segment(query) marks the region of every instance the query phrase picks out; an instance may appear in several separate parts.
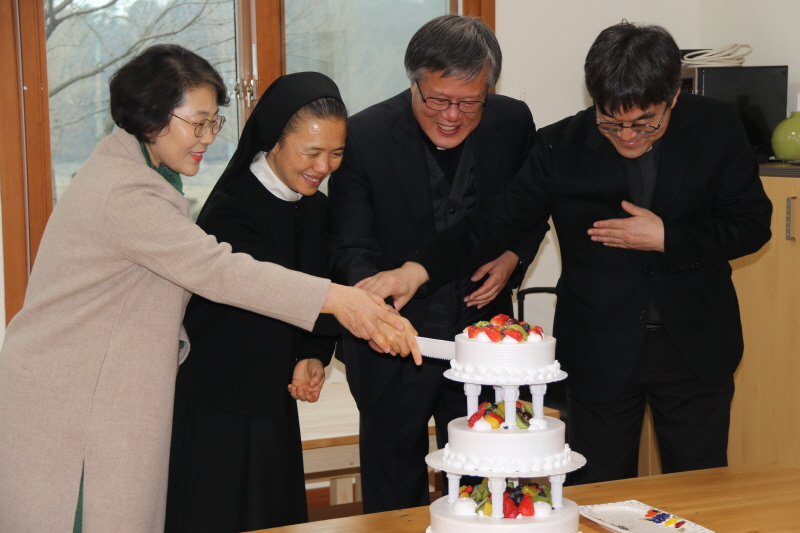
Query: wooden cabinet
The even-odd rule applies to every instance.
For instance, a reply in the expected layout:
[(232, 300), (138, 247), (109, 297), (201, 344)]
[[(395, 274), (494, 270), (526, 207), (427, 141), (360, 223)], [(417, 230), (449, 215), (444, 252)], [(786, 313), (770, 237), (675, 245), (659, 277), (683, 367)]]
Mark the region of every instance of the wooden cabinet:
[[(800, 468), (800, 242), (800, 177), (762, 177), (765, 189), (773, 204), (772, 239), (759, 252), (732, 262), (734, 282), (737, 290), (744, 332), (745, 351), (742, 362), (736, 373), (736, 391), (733, 403), (729, 447), (729, 461), (731, 465), (748, 465), (769, 462), (778, 462)], [(794, 219), (787, 225), (787, 200)]]

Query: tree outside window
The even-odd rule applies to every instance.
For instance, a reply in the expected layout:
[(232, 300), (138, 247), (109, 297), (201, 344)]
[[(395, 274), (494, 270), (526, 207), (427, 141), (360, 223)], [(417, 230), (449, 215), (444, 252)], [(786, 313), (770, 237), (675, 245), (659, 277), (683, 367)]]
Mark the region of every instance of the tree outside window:
[[(120, 66), (152, 44), (161, 43), (175, 43), (194, 51), (209, 61), (220, 73), (230, 88), (236, 75), (234, 0), (45, 0), (45, 30), (47, 50), (54, 202), (59, 198), (75, 174), (100, 140), (115, 129), (109, 110), (108, 79)], [(228, 119), (228, 124), (211, 147), (198, 175), (185, 180), (184, 190), (196, 216), (205, 199), (235, 150), (238, 134), (236, 110), (234, 105), (221, 111)]]

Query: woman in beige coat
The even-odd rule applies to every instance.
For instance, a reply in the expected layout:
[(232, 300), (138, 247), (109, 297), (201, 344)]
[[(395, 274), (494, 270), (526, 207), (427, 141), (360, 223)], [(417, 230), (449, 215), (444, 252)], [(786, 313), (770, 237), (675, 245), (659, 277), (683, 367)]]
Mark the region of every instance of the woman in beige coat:
[(257, 312), (311, 330), (320, 312), (332, 312), (343, 325), (363, 338), (373, 337), (384, 350), (418, 355), (411, 325), (391, 314), (381, 301), (362, 292), (231, 252), (229, 245), (219, 243), (191, 222), (188, 203), (182, 196), (180, 174), (196, 175), (205, 150), (224, 122), (217, 108), (227, 102), (225, 86), (207, 61), (176, 45), (154, 45), (121, 69), (111, 80), (111, 113), (120, 129), (102, 141), (75, 177), (51, 214), (29, 283), (24, 306), (9, 325), (0, 358), (0, 530), (4, 533), (40, 532), (65, 533), (81, 525), (87, 533), (117, 531), (151, 533), (163, 531), (174, 383), (179, 360), (189, 352), (189, 342), (180, 323), (190, 294)]

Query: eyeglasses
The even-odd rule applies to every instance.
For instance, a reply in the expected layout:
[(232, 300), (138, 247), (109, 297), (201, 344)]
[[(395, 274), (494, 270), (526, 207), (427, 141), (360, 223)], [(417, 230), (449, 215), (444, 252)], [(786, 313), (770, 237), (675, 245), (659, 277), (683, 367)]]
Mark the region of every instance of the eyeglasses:
[(194, 132), (195, 136), (199, 138), (202, 137), (211, 129), (212, 134), (217, 135), (224, 125), (226, 121), (226, 117), (219, 115), (217, 120), (204, 119), (204, 120), (198, 123), (194, 123), (187, 120), (172, 113), (169, 114), (195, 127)]
[(661, 127), (667, 111), (670, 107), (668, 104), (665, 108), (658, 125), (654, 126), (647, 124), (632, 124), (629, 126), (625, 126), (621, 123), (611, 122), (603, 122), (597, 121), (597, 127), (603, 131), (611, 133), (619, 133), (628, 128), (635, 133), (647, 135), (653, 134)]
[(443, 111), (448, 110), (451, 105), (456, 105), (462, 113), (477, 113), (485, 104), (485, 102), (479, 101), (465, 101), (453, 102), (446, 99), (429, 97), (427, 98), (422, 95), (418, 82), (415, 82), (423, 102), (428, 108), (437, 111)]

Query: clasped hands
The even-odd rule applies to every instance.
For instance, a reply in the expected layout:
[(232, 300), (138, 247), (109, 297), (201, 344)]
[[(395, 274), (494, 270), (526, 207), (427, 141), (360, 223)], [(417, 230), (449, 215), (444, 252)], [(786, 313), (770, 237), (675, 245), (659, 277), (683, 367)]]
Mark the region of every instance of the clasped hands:
[(321, 309), (321, 313), (330, 313), (355, 336), (369, 341), (372, 348), (384, 353), (400, 354), (404, 356), (411, 354), (417, 366), (423, 363), (415, 337), (417, 332), (408, 320), (403, 317), (393, 308), (385, 303), (381, 297), (356, 287), (349, 287), (332, 283)]

